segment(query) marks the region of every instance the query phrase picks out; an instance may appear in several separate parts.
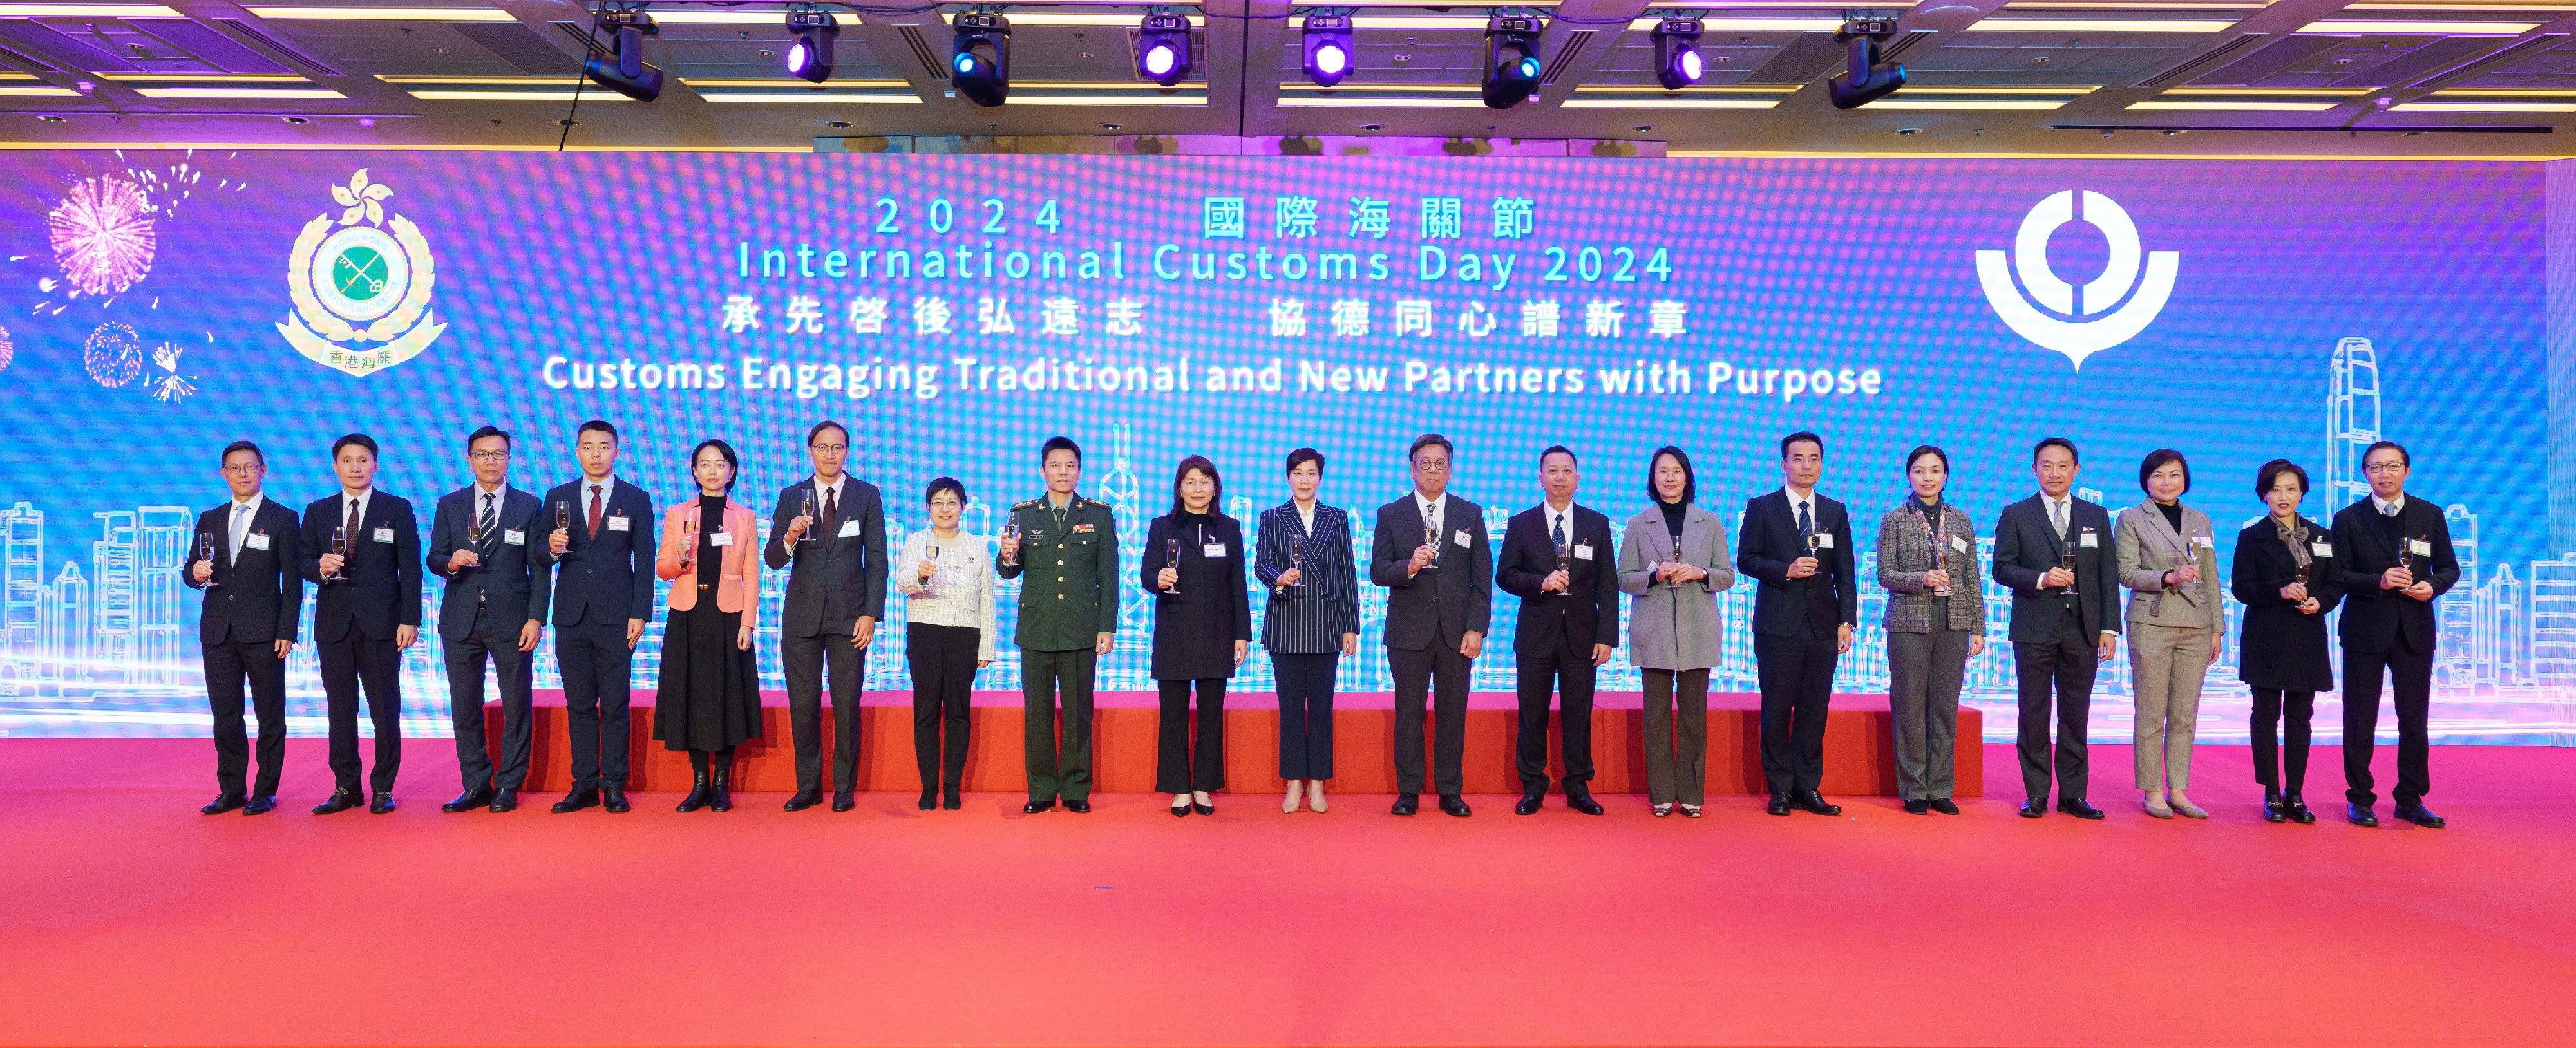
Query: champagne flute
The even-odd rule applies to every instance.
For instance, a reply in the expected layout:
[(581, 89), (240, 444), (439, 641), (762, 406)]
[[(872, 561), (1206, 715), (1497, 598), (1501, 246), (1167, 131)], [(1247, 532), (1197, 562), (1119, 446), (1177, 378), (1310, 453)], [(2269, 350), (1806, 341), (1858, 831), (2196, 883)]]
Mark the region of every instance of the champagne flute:
[(1305, 584), (1302, 569), (1302, 555), (1303, 545), (1300, 543), (1291, 547), (1291, 570), (1297, 572), (1298, 580), (1288, 588), (1302, 595)]
[(1426, 570), (1438, 569), (1443, 555), (1436, 523), (1427, 515), (1424, 519), (1424, 543), (1430, 546), (1434, 554)]
[(485, 531), (479, 519), (468, 522), (467, 529), (468, 546), (479, 557), (485, 536)]
[(816, 509), (812, 488), (807, 488), (802, 497), (800, 515), (809, 521), (807, 529), (799, 540), (800, 544), (815, 542), (813, 521)]
[[(2071, 578), (2075, 573), (2076, 549), (2075, 541), (2069, 541), (2064, 544), (2059, 560), (2058, 567), (2065, 571)], [(2089, 533), (2089, 529), (2084, 529), (2084, 533)], [(2072, 590), (2072, 580), (2068, 587)]]
[(2294, 531), (2294, 542), (2303, 555), (2294, 556), (2294, 567), (2293, 578), (2295, 583), (2303, 586), (2310, 580), (2312, 561), (2304, 552), (2308, 546), (2307, 531), (2302, 527)]
[(686, 569), (694, 565), (697, 540), (698, 522), (694, 517), (684, 518), (679, 552), (681, 566)]
[(345, 524), (334, 524), (329, 551), (343, 559), (342, 568), (326, 577), (326, 581), (336, 582), (344, 580), (346, 576), (346, 560), (350, 552), (348, 531)]
[(1177, 596), (1180, 592), (1178, 586), (1177, 571), (1180, 561), (1180, 544), (1177, 538), (1167, 539), (1167, 566), (1176, 572), (1174, 584), (1163, 592)]
[(1552, 545), (1555, 559), (1555, 571), (1567, 574), (1569, 579), (1566, 593), (1570, 594), (1571, 547), (1566, 543), (1559, 542)]
[(198, 559), (207, 563), (210, 571), (207, 588), (212, 589), (221, 588), (221, 579), (212, 573), (215, 563), (214, 554), (215, 548), (213, 536), (210, 532), (201, 532), (198, 536)]
[(1005, 563), (1017, 563), (1016, 553), (1010, 551), (1010, 545), (1020, 540), (1020, 530), (1015, 517), (1006, 519), (1001, 532), (1001, 537), (1005, 545), (1005, 554), (1003, 558)]
[[(1934, 570), (1947, 576), (1950, 548), (1943, 533), (1946, 525), (1946, 512), (1937, 527), (1929, 517), (1923, 520), (1932, 549)], [(1952, 588), (1946, 584), (1933, 589), (1932, 595), (1938, 597), (1948, 597), (1952, 595)]]
[(934, 590), (937, 577), (936, 565), (941, 552), (941, 545), (935, 539), (925, 545), (925, 562), (934, 567), (933, 575), (921, 583), (921, 597), (930, 598), (935, 596)]

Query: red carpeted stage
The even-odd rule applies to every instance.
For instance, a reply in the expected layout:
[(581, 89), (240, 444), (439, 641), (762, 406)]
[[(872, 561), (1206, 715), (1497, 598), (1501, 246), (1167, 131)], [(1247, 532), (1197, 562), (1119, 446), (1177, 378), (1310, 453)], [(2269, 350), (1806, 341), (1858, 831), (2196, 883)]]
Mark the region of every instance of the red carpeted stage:
[[(1093, 815), (1019, 815), (1016, 793), (975, 794), (964, 811), (917, 813), (909, 792), (868, 793), (855, 813), (781, 813), (778, 793), (746, 794), (734, 813), (673, 814), (671, 793), (640, 793), (634, 814), (520, 812), (440, 814), (456, 775), (446, 739), (410, 744), (397, 814), (306, 815), (329, 786), (319, 739), (293, 742), (281, 812), (255, 819), (194, 813), (212, 793), (208, 744), (185, 739), (0, 741), (0, 1044), (529, 1045), (1871, 1045), (2576, 1044), (2562, 1001), (2576, 981), (2576, 750), (2442, 747), (2433, 758), (2445, 831), (2261, 824), (2243, 748), (2203, 746), (2195, 795), (2215, 812), (2209, 823), (2148, 820), (2125, 789), (2127, 750), (2095, 747), (2104, 823), (2018, 819), (2010, 746), (1981, 748), (1992, 791), (1956, 818), (1905, 816), (1890, 799), (1843, 796), (1844, 817), (1764, 817), (1753, 797), (1715, 797), (1708, 819), (1651, 819), (1640, 796), (1605, 796), (1611, 814), (1512, 816), (1508, 797), (1482, 796), (1474, 819), (1388, 817), (1385, 796), (1338, 794), (1331, 814), (1281, 815), (1272, 796), (1226, 795), (1215, 818), (1172, 819), (1152, 795), (1107, 796)], [(2310, 783), (2320, 809), (2336, 800), (2338, 756), (2321, 747)]]

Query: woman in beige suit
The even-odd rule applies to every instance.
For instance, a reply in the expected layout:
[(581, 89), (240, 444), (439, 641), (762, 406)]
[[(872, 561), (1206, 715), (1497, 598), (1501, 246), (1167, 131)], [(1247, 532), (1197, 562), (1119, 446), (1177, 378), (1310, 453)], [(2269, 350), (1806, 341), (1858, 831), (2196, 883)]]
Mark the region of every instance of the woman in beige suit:
[(2203, 675), (2223, 648), (2224, 624), (2212, 523), (2206, 515), (2179, 502), (2190, 486), (2189, 468), (2180, 451), (2159, 449), (2147, 454), (2140, 467), (2140, 483), (2148, 499), (2122, 511), (2116, 523), (2116, 550), (2122, 585), (2133, 591), (2127, 609), (2135, 702), (2134, 748), (2136, 779), (2147, 813), (2156, 818), (2208, 816), (2185, 795)]

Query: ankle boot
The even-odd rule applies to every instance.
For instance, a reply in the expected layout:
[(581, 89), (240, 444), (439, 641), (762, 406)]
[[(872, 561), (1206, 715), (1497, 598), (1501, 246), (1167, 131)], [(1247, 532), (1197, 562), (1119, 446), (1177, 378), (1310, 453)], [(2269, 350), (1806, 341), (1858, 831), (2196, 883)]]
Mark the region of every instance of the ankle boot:
[(694, 772), (692, 789), (678, 805), (676, 811), (680, 813), (687, 813), (695, 811), (705, 806), (709, 798), (710, 778), (705, 770)]
[(732, 806), (728, 783), (730, 763), (729, 761), (714, 767), (711, 793), (708, 805), (711, 810), (721, 813), (729, 811)]
[(2266, 822), (2279, 823), (2286, 821), (2289, 815), (2283, 795), (2276, 787), (2266, 786), (2264, 792), (2263, 818)]

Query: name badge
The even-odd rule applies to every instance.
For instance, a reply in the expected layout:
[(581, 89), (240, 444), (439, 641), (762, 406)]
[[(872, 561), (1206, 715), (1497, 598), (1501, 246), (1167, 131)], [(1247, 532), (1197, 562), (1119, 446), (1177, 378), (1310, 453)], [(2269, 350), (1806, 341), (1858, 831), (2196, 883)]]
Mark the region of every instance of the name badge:
[(1471, 546), (1469, 534), (1462, 529), (1453, 531), (1453, 541), (1455, 545), (1463, 548)]
[(861, 535), (861, 522), (856, 519), (842, 521), (835, 537), (855, 537)]
[(1594, 559), (1594, 548), (1589, 544), (1574, 544), (1573, 549), (1574, 559), (1589, 561)]
[(730, 533), (719, 531), (711, 535), (710, 544), (716, 547), (729, 547), (732, 543), (732, 537)]
[(1213, 559), (1225, 559), (1228, 555), (1228, 548), (1223, 542), (1207, 543), (1202, 545), (1202, 554), (1204, 558)]
[(2408, 542), (2415, 556), (2432, 557), (2432, 548), (2428, 540), (2415, 539)]
[(1965, 553), (1969, 550), (1969, 546), (1966, 540), (1955, 535), (1948, 538), (1949, 543), (1954, 552)]
[(2212, 536), (2204, 535), (2195, 535), (2191, 541), (2192, 545), (2206, 549), (2214, 549), (2214, 541)]
[(2311, 542), (2311, 553), (2313, 557), (2324, 558), (2331, 558), (2333, 554), (2331, 545), (2327, 542)]
[(517, 546), (524, 546), (526, 537), (524, 530), (505, 529), (503, 539), (505, 544)]
[(270, 537), (262, 533), (251, 533), (245, 536), (245, 546), (250, 549), (264, 551), (270, 549)]
[(1830, 549), (1835, 547), (1834, 537), (1832, 533), (1819, 531), (1813, 534), (1816, 540), (1816, 549)]
[(2084, 548), (2098, 548), (2099, 544), (2097, 533), (2087, 530), (2080, 534), (2079, 545)]
[(395, 542), (394, 529), (387, 527), (380, 527), (373, 530), (373, 541), (380, 543), (391, 543)]
[(630, 521), (622, 514), (609, 517), (606, 522), (609, 530), (619, 532), (625, 532), (630, 530)]

